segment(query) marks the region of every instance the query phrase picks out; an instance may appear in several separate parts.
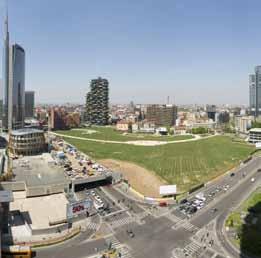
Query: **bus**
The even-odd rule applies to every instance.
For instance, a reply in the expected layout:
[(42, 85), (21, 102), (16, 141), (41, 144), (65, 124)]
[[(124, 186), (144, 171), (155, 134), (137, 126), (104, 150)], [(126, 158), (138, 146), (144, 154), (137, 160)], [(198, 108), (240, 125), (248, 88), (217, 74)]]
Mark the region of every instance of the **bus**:
[(31, 247), (27, 246), (23, 246), (16, 245), (12, 246), (3, 246), (2, 249), (2, 257), (5, 258), (29, 258), (33, 257)]
[(103, 202), (98, 202), (96, 199), (93, 203), (94, 206), (96, 210), (101, 211), (99, 210), (103, 210), (104, 206)]

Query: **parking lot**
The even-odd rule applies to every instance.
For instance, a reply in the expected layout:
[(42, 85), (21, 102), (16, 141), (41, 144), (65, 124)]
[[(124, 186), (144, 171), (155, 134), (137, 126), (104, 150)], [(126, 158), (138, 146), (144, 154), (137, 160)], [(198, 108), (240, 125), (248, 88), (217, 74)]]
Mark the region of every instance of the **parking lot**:
[(57, 140), (51, 140), (55, 150), (52, 150), (51, 154), (56, 161), (59, 166), (63, 167), (65, 176), (72, 180), (78, 180), (103, 175), (107, 173), (108, 169), (101, 165), (97, 163), (89, 157), (79, 151), (74, 147), (66, 143), (62, 140), (55, 139)]

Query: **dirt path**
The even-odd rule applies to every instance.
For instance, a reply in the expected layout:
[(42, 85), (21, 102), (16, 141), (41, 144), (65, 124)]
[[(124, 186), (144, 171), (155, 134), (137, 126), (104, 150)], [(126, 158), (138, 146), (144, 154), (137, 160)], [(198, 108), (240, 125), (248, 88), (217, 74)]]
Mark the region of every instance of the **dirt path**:
[(133, 163), (122, 161), (110, 159), (106, 159), (102, 160), (97, 161), (103, 165), (115, 171), (120, 172), (122, 173), (125, 179), (127, 179), (133, 188), (144, 195), (144, 196), (153, 197), (160, 197), (159, 192), (159, 186), (161, 185), (165, 185), (166, 183), (152, 172), (144, 168)]
[(182, 140), (172, 141), (156, 141), (146, 140), (140, 141), (136, 140), (124, 142), (125, 141), (116, 141), (108, 140), (94, 139), (82, 137), (72, 136), (58, 133), (52, 132), (50, 132), (51, 134), (62, 137), (66, 138), (70, 138), (72, 139), (89, 141), (96, 142), (108, 143), (125, 144), (132, 145), (147, 146), (151, 146), (164, 145), (168, 144), (181, 143), (195, 141), (209, 138), (214, 137), (217, 135), (212, 135), (204, 137), (202, 137), (198, 135), (194, 135), (194, 138)]

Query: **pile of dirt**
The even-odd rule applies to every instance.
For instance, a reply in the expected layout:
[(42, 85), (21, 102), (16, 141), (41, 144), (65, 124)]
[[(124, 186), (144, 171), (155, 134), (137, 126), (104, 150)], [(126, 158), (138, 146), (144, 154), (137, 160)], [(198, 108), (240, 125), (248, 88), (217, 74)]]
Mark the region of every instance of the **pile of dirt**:
[(99, 163), (112, 170), (122, 173), (124, 178), (127, 179), (131, 186), (133, 188), (145, 196), (150, 197), (160, 197), (159, 192), (159, 187), (166, 184), (166, 182), (157, 176), (152, 172), (142, 167), (130, 162), (116, 160), (110, 159), (107, 159), (103, 160), (99, 160)]

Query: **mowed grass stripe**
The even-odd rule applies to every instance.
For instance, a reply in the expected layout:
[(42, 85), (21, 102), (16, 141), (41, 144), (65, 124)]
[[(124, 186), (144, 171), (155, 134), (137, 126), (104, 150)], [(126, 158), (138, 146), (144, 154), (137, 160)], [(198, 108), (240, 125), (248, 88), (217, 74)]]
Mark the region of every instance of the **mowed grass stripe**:
[(66, 138), (66, 140), (84, 152), (96, 159), (114, 159), (132, 162), (137, 164), (154, 172), (165, 180), (171, 184), (177, 184), (179, 191), (186, 191), (198, 183), (205, 182), (225, 172), (230, 169), (248, 156), (254, 149), (254, 147), (246, 144), (233, 143), (230, 137), (222, 136), (217, 136), (210, 138), (192, 142), (180, 143), (149, 147), (150, 146), (138, 146), (119, 144), (103, 143), (84, 141)]

